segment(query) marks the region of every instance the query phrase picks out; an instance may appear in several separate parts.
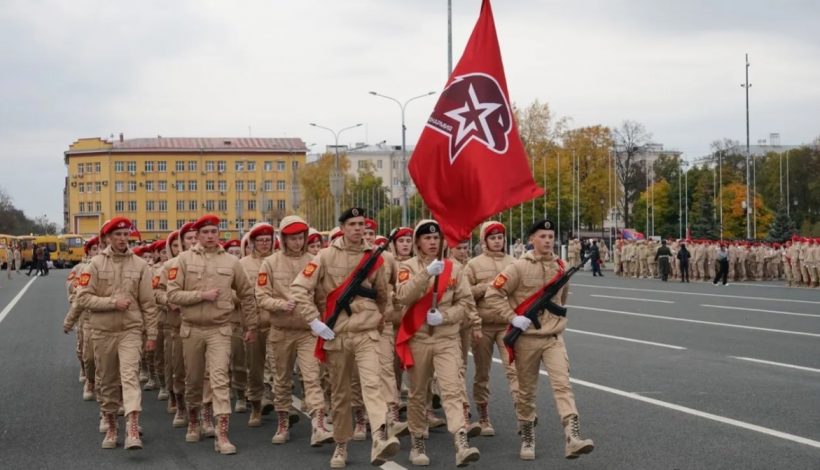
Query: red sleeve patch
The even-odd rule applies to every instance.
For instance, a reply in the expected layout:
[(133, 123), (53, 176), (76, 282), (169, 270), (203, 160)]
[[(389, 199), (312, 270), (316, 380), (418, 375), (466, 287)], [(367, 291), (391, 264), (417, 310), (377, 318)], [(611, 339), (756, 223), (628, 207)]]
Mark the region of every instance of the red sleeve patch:
[(157, 289), (159, 287), (160, 283), (160, 276), (154, 276), (152, 279), (152, 285), (153, 289)]
[(264, 272), (260, 272), (258, 275), (258, 285), (261, 286), (265, 286), (267, 283), (268, 279), (268, 275)]
[(311, 262), (307, 264), (302, 273), (303, 276), (309, 278), (312, 276), (318, 267), (318, 265), (312, 262)]
[(508, 279), (507, 276), (502, 273), (501, 273), (497, 275), (492, 284), (493, 287), (497, 289), (501, 289), (506, 283)]
[(91, 279), (91, 274), (89, 273), (84, 273), (80, 276), (79, 281), (79, 286), (80, 286), (84, 287), (88, 285)]
[(174, 267), (175, 268), (171, 268), (168, 273), (168, 279), (171, 280), (175, 280), (177, 276), (178, 270), (178, 268)]
[(407, 269), (403, 269), (399, 271), (398, 276), (398, 282), (406, 282), (410, 277), (410, 271)]

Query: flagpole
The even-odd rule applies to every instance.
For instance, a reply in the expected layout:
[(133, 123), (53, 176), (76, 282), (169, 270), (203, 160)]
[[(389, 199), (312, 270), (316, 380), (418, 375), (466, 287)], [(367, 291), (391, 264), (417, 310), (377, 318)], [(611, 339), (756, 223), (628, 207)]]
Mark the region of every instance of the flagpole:
[(448, 0), (447, 5), (447, 27), (448, 49), (448, 59), (447, 80), (451, 76), (453, 68), (452, 63), (452, 0)]

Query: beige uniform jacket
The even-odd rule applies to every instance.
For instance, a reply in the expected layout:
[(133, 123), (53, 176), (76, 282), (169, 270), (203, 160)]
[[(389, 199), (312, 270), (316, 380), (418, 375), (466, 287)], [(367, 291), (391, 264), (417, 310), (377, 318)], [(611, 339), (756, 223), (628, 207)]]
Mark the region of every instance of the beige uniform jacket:
[[(509, 323), (516, 315), (514, 309), (526, 299), (541, 289), (559, 270), (557, 258), (553, 253), (539, 259), (532, 251), (510, 265), (502, 271), (487, 291), (485, 298), (489, 307), (497, 311), (497, 315), (503, 318)], [(538, 336), (548, 336), (561, 333), (566, 327), (567, 318), (554, 315), (546, 310), (539, 315), (541, 329), (536, 329), (534, 325), (527, 329), (523, 334)], [(565, 305), (569, 290), (569, 282), (553, 297), (552, 301), (561, 306)]]
[(389, 322), (395, 325), (399, 324), (401, 320), (401, 309), (396, 309), (395, 293), (397, 281), (397, 275), (399, 264), (394, 255), (388, 251), (383, 252), (384, 261), (385, 275), (388, 281), (389, 294), (390, 298), (385, 311), (385, 321)]
[[(229, 326), (230, 316), (234, 309), (233, 290), (237, 292), (241, 303), (246, 330), (256, 330), (258, 324), (254, 289), (238, 259), (224, 251), (223, 247), (217, 247), (211, 251), (207, 251), (198, 243), (191, 249), (180, 254), (168, 271), (168, 301), (180, 307), (181, 313), (182, 328), (194, 326), (203, 328)], [(219, 295), (215, 302), (204, 301), (200, 292), (214, 288), (219, 289)]]
[[(443, 324), (431, 327), (425, 323), (416, 333), (416, 337), (432, 336), (437, 337), (458, 336), (463, 322), (467, 319), (473, 318), (473, 329), (480, 329), (481, 325), (480, 319), (475, 314), (475, 304), (468, 280), (464, 274), (464, 269), (458, 261), (453, 260), (453, 267), (449, 282), (442, 298), (438, 299), (438, 309), (443, 317)], [(428, 273), (426, 267), (434, 258), (424, 259), (418, 256), (400, 263), (396, 296), (398, 301), (403, 307), (403, 314), (407, 313), (408, 309), (428, 293), (433, 285), (434, 277)]]
[(277, 328), (286, 329), (309, 330), (309, 325), (302, 316), (298, 314), (295, 308), (289, 312), (284, 310), (287, 301), (292, 299), (290, 286), (294, 280), (305, 268), (313, 257), (308, 253), (293, 255), (287, 254), (283, 251), (278, 251), (263, 260), (255, 284), (255, 293), (259, 311), (268, 317), (271, 325)]
[(503, 317), (499, 316), (497, 311), (492, 309), (487, 305), (484, 297), (487, 290), (495, 278), (501, 271), (516, 260), (502, 252), (497, 253), (486, 251), (483, 254), (470, 260), (465, 267), (465, 275), (470, 286), (472, 294), (476, 304), (477, 312), (480, 317), (483, 324), (506, 324), (507, 322)]
[(67, 295), (70, 306), (70, 308), (64, 320), (64, 329), (70, 329), (79, 323), (81, 327), (87, 323), (89, 315), (83, 310), (76, 307), (76, 291), (79, 281), (79, 277), (89, 260), (84, 258), (82, 261), (73, 267), (68, 276), (66, 281)]
[[(239, 260), (251, 285), (255, 286), (257, 282), (259, 272), (265, 259), (258, 251), (253, 250), (251, 255), (243, 257)], [(271, 325), (270, 312), (267, 310), (257, 308), (258, 324), (258, 328), (261, 330), (265, 330), (269, 329)], [(236, 308), (233, 315), (234, 317), (232, 321), (240, 321), (236, 316)], [(235, 304), (238, 298), (233, 298)]]
[(396, 291), (398, 282), (397, 275), (399, 268), (401, 262), (411, 259), (411, 257), (407, 256), (400, 257), (392, 253), (394, 266), (393, 269), (394, 274), (393, 277), (393, 294), (391, 304), (392, 311), (389, 316), (395, 328), (399, 328), (403, 313), (404, 307), (398, 300), (396, 296)]
[[(158, 321), (156, 305), (152, 288), (152, 275), (147, 263), (128, 249), (123, 253), (115, 253), (111, 247), (107, 247), (104, 251), (91, 259), (82, 272), (77, 290), (76, 301), (78, 308), (90, 310), (89, 326), (93, 329), (104, 332), (119, 332), (137, 328), (145, 331), (149, 340), (156, 340), (158, 332)], [(124, 311), (117, 310), (115, 306), (117, 299), (131, 299), (131, 305)]]
[(169, 324), (168, 310), (167, 305), (167, 278), (163, 283), (163, 275), (165, 262), (160, 262), (155, 264), (151, 267), (153, 275), (152, 278), (152, 286), (156, 304), (157, 304), (159, 325), (164, 326)]
[[(343, 236), (333, 241), (330, 246), (321, 250), (296, 277), (291, 286), (292, 297), (296, 304), (296, 312), (308, 323), (318, 318), (322, 321), (328, 294), (339, 286), (348, 278), (364, 256), (374, 249), (364, 241), (357, 246), (348, 244)], [(375, 273), (371, 273), (361, 286), (376, 290), (376, 300), (358, 295), (351, 303), (352, 316), (344, 312), (339, 316), (334, 328), (335, 333), (348, 332), (362, 332), (376, 329), (383, 323), (389, 297), (389, 289), (384, 264)]]

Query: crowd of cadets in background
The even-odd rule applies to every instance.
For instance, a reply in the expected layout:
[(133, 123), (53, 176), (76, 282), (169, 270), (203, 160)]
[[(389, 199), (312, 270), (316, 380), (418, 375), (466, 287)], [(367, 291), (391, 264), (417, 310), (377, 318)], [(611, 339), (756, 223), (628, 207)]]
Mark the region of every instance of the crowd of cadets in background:
[[(496, 435), (489, 412), (489, 373), (495, 347), (499, 350), (518, 421), (516, 430), (521, 437), (520, 459), (535, 459), (536, 389), (541, 366), (550, 372), (550, 384), (564, 433), (565, 457), (571, 459), (594, 450), (593, 441), (581, 437), (563, 335), (567, 319), (542, 311), (538, 329), (516, 309), (565, 272), (565, 263), (553, 254), (554, 231), (548, 219), (534, 224), (528, 235), (530, 251), (507, 255), (506, 227), (491, 221), (481, 226), (481, 254), (470, 259), (467, 241), (439, 252), (440, 228), (432, 219), (396, 229), (393, 242), (377, 234), (376, 221), (365, 219), (364, 208), (346, 210), (327, 241), (298, 216), (285, 217), (277, 228), (265, 223), (255, 225), (241, 240), (229, 240), (216, 246), (219, 219), (207, 215), (152, 243), (128, 247), (128, 218), (107, 220), (99, 234), (85, 244), (86, 259), (71, 270), (66, 283), (70, 309), (62, 325), (65, 334), (77, 327), (77, 351), (84, 400), (99, 402), (99, 432), (104, 434), (103, 449), (118, 446), (118, 416), (125, 416), (125, 449), (142, 449), (140, 418), (143, 391), (157, 391), (156, 399), (166, 401), (170, 427), (184, 428), (187, 443), (212, 436), (217, 453), (234, 454), (237, 448), (228, 439), (229, 413), (249, 413), (248, 427), (263, 427), (262, 416), (276, 411), (272, 444), (285, 444), (300, 414), (293, 407), (294, 383), (301, 383), (302, 410), (310, 416), (311, 446), (335, 443), (330, 465), (335, 469), (346, 466), (348, 440), (363, 441), (371, 430), (371, 464), (381, 465), (399, 450), (398, 437), (410, 435), (410, 462), (414, 465), (430, 465), (425, 444), (432, 428), (445, 427), (453, 435), (457, 467), (478, 460), (479, 450), (469, 445), (468, 437)], [(326, 326), (327, 312), (367, 255), (383, 244), (388, 248), (362, 285), (367, 289), (350, 304), (352, 315), (342, 312), (334, 328)], [(467, 351), (473, 351), (476, 371), (472, 389), (476, 413), (472, 416), (466, 376)], [(513, 364), (501, 338), (512, 325), (525, 331), (515, 346)], [(429, 309), (434, 278), (439, 281), (438, 308)], [(559, 306), (567, 302), (567, 285), (552, 298)]]

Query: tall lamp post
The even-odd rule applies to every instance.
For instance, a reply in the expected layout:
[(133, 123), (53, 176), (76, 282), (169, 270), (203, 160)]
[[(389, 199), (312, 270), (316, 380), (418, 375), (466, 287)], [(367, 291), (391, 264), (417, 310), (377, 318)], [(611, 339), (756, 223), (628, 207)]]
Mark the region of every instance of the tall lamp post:
[(435, 94), (435, 90), (410, 98), (403, 103), (397, 99), (389, 96), (384, 95), (374, 91), (370, 91), (369, 94), (387, 99), (393, 101), (400, 107), (401, 113), (402, 135), (402, 155), (401, 176), (402, 198), (401, 204), (402, 212), (402, 226), (408, 226), (407, 216), (408, 196), (407, 165), (406, 140), (405, 110), (408, 103), (414, 100), (429, 96)]
[(333, 134), (335, 142), (335, 156), (334, 169), (331, 171), (329, 180), (331, 193), (334, 203), (334, 220), (338, 220), (340, 216), (340, 201), (344, 191), (344, 175), (341, 171), (340, 166), (339, 145), (338, 143), (340, 134), (347, 130), (362, 126), (362, 123), (340, 129), (338, 132), (330, 128), (319, 125), (315, 123), (309, 123), (309, 125), (315, 127), (329, 131)]
[(605, 214), (604, 209), (605, 199), (601, 196), (600, 201), (602, 222), (601, 233), (601, 242), (604, 243), (605, 233), (604, 235)]

